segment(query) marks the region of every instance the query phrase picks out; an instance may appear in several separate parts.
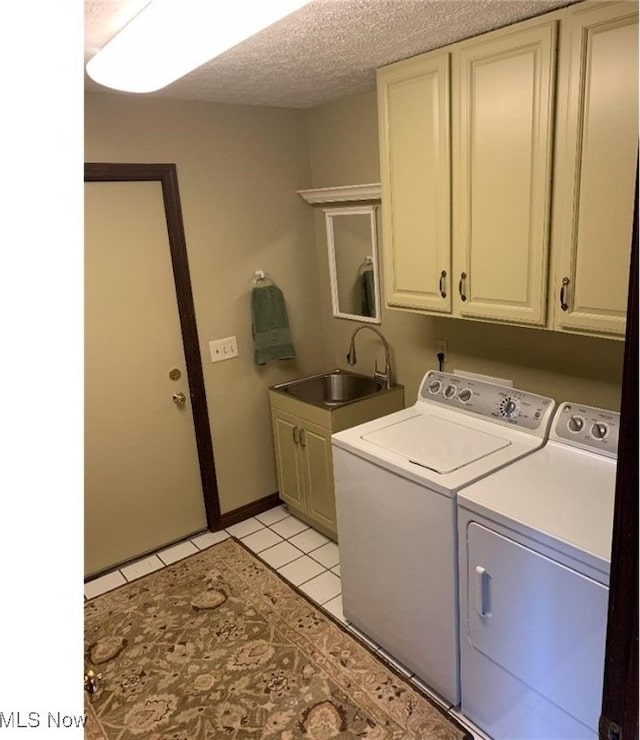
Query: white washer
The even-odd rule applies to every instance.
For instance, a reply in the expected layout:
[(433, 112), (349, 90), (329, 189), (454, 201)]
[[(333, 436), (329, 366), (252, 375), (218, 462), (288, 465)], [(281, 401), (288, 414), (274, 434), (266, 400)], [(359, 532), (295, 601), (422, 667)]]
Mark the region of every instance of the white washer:
[(544, 444), (554, 407), (552, 399), (498, 385), (430, 370), (423, 378), (415, 405), (332, 436), (338, 536), (340, 550), (343, 612), (347, 620), (356, 626), (449, 702), (459, 703), (459, 662), (457, 572), (456, 493), (462, 487), (536, 450)]
[(596, 738), (601, 704), (619, 421), (619, 414), (574, 403), (562, 403), (555, 414), (548, 442), (541, 450), (461, 491), (458, 497), (462, 713), (495, 739)]

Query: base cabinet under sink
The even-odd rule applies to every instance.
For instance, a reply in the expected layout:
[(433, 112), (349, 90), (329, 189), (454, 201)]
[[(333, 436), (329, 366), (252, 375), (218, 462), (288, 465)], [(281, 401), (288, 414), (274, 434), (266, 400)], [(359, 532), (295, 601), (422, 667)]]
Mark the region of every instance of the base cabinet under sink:
[(333, 471), (331, 453), (331, 431), (315, 425), (302, 418), (273, 408), (272, 418), (280, 494), (281, 499), (302, 518), (309, 517), (315, 526), (332, 539), (336, 540), (336, 527), (335, 504), (333, 493)]
[(319, 407), (299, 400), (277, 391), (270, 390), (270, 399), (275, 455), (280, 497), (292, 513), (337, 542), (337, 532), (331, 439), (333, 433), (404, 408), (404, 390), (401, 385), (385, 393), (332, 409)]

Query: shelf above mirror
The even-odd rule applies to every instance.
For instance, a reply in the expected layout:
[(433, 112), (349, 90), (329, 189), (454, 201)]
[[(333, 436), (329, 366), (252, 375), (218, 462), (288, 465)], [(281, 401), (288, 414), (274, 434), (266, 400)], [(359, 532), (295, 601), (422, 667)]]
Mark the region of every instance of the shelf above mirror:
[(368, 183), (370, 184), (329, 187), (303, 190), (298, 190), (297, 193), (307, 202), (312, 205), (317, 204), (346, 202), (379, 201), (381, 197), (380, 183)]

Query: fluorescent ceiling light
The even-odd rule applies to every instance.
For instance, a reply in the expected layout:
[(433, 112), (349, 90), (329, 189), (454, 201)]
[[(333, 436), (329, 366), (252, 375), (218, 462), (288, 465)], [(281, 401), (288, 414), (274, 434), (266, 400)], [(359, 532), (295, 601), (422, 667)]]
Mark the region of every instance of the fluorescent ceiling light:
[(220, 54), (306, 4), (310, 0), (153, 0), (88, 62), (85, 70), (93, 80), (104, 86), (123, 91), (139, 93), (151, 92), (162, 88)]

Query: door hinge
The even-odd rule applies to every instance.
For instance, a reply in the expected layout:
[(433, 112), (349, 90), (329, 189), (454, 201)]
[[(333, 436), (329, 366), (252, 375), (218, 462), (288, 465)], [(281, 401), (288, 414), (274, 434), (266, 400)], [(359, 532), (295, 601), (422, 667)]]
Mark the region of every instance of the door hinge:
[(601, 714), (599, 722), (599, 736), (600, 740), (622, 740), (622, 732), (621, 727)]

